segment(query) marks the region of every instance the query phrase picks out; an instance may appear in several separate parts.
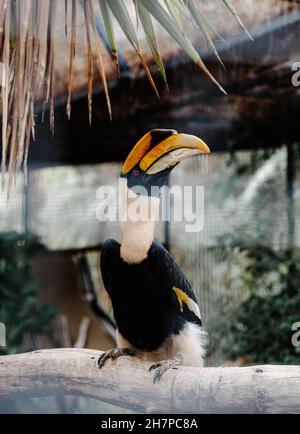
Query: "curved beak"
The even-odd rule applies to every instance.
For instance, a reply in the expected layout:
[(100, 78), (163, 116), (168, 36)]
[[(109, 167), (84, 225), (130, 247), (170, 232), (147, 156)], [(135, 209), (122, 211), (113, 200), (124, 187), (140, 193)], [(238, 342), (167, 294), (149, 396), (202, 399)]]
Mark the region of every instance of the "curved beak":
[(151, 131), (144, 136), (135, 146), (130, 153), (125, 162), (122, 169), (122, 174), (128, 173), (131, 169), (137, 165), (147, 174), (154, 174), (168, 169), (170, 170), (174, 167), (181, 161), (191, 156), (203, 153), (209, 153), (210, 151), (208, 146), (199, 138), (195, 136), (176, 132), (177, 131), (172, 130), (172, 134), (165, 138), (154, 146), (151, 146)]
[(181, 161), (191, 156), (203, 153), (209, 153), (210, 151), (207, 145), (199, 138), (193, 135), (190, 135), (181, 133), (179, 134), (175, 134), (167, 138), (157, 145), (144, 156), (140, 162), (140, 168), (148, 174), (154, 174), (170, 168), (171, 169)]

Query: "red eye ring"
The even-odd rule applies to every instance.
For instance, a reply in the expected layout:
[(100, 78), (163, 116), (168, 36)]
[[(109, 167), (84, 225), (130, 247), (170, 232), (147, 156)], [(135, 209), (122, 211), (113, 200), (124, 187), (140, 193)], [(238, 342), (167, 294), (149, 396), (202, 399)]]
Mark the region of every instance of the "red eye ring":
[(134, 176), (138, 176), (140, 172), (139, 171), (138, 169), (134, 169), (132, 173), (133, 173)]

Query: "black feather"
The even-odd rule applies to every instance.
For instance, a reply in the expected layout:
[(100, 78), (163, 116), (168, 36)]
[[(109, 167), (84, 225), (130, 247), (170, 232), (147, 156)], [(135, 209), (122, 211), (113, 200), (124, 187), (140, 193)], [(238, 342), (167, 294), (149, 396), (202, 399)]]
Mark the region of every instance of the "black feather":
[(148, 253), (148, 257), (140, 263), (131, 265), (123, 261), (120, 255), (120, 245), (117, 241), (109, 239), (104, 244), (101, 251), (101, 269), (104, 285), (111, 298), (117, 327), (122, 336), (135, 347), (147, 351), (154, 351), (160, 347), (165, 340), (173, 334), (178, 334), (189, 321), (201, 326), (201, 320), (185, 305), (181, 311), (177, 296), (172, 288), (175, 286), (185, 292), (190, 298), (196, 302), (195, 296), (189, 283), (166, 249), (158, 241), (153, 242)]

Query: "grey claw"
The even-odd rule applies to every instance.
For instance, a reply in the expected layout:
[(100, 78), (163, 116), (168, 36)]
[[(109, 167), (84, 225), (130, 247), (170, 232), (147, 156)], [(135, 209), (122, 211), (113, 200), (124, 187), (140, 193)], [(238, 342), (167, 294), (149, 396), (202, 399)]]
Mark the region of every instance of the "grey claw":
[(101, 355), (98, 360), (98, 366), (100, 370), (104, 365), (106, 361), (107, 361), (109, 357), (110, 359), (110, 352), (106, 352), (102, 354)]
[(154, 364), (149, 367), (149, 372), (154, 369), (156, 369), (162, 365), (159, 363), (156, 364)]
[(113, 350), (112, 350), (110, 354), (110, 358), (113, 360), (121, 356), (122, 354), (123, 356), (123, 352), (122, 349), (118, 348), (117, 348)]
[(159, 367), (155, 373), (153, 380), (153, 384), (155, 384), (159, 382), (161, 380), (162, 376), (166, 370), (163, 369), (163, 367)]
[(154, 375), (153, 381), (153, 385), (159, 382), (166, 371), (182, 363), (183, 359), (182, 355), (178, 352), (172, 359), (164, 360), (151, 366), (150, 365), (149, 371), (154, 370), (152, 369), (157, 369), (157, 370)]
[(108, 359), (114, 360), (119, 357), (124, 355), (127, 356), (133, 356), (135, 355), (134, 351), (128, 348), (114, 348), (114, 349), (107, 351), (100, 355), (100, 356), (98, 360), (98, 366), (100, 370), (104, 365)]

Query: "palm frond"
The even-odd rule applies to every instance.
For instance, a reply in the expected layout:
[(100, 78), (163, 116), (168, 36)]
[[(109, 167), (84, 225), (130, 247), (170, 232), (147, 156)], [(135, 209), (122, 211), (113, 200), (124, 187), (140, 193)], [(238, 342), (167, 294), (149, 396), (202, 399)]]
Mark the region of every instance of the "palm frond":
[(143, 27), (148, 44), (152, 52), (155, 61), (158, 67), (162, 77), (168, 89), (167, 79), (165, 70), (158, 46), (154, 28), (152, 21), (151, 15), (149, 13), (139, 1), (137, 4), (137, 13)]
[(115, 39), (115, 37), (114, 26), (113, 28), (111, 13), (107, 5), (107, 0), (99, 0), (99, 3), (105, 28), (106, 33), (109, 46), (112, 53), (113, 58), (114, 62), (115, 63), (117, 68), (118, 74), (120, 77), (120, 73), (118, 57)]
[(164, 0), (165, 4), (170, 15), (174, 22), (175, 23), (179, 26), (180, 30), (183, 31), (183, 28), (182, 23), (180, 17), (180, 13), (186, 13), (186, 10), (180, 2), (179, 0)]
[[(2, 91), (1, 95), (2, 107), (2, 165), (1, 163), (2, 171), (2, 180), (4, 180), (6, 170), (7, 150), (8, 139), (7, 135), (8, 123), (8, 111), (9, 95), (9, 91), (10, 51), (10, 0), (4, 0), (5, 5), (2, 5), (4, 14), (3, 15), (2, 23), (1, 27), (5, 29), (1, 32), (4, 33), (4, 41), (2, 55)], [(1, 40), (2, 43), (2, 37)]]
[(77, 8), (77, 2), (76, 0), (72, 0), (72, 18), (70, 52), (69, 70), (68, 89), (68, 94), (67, 105), (66, 110), (68, 118), (70, 119), (71, 111), (71, 103), (72, 83), (74, 67), (74, 61), (76, 49), (76, 32), (77, 26), (76, 28)]
[(211, 36), (209, 32), (209, 28), (207, 26), (207, 22), (202, 12), (198, 7), (195, 1), (196, 0), (186, 0), (186, 4), (191, 14), (199, 28), (204, 34), (208, 43), (215, 54), (218, 60), (224, 69), (225, 69), (225, 67), (219, 55), (215, 45)]
[(91, 0), (87, 0), (88, 2), (89, 8), (90, 18), (92, 25), (94, 36), (96, 38), (97, 50), (97, 64), (100, 76), (103, 86), (105, 93), (107, 106), (110, 119), (111, 121), (112, 119), (112, 113), (110, 99), (109, 95), (107, 82), (105, 72), (104, 64), (102, 54), (102, 49), (100, 39), (99, 39), (96, 26), (95, 13), (93, 6), (93, 4)]
[(119, 24), (124, 33), (128, 40), (136, 51), (140, 59), (144, 69), (152, 87), (158, 98), (160, 98), (155, 84), (142, 52), (140, 48), (139, 43), (138, 37), (125, 4), (123, 0), (107, 0), (108, 4)]
[(225, 95), (227, 93), (214, 77), (208, 69), (201, 58), (199, 54), (195, 49), (191, 43), (179, 29), (171, 18), (166, 12), (163, 8), (158, 0), (140, 0), (145, 7), (156, 19), (189, 56), (203, 71), (218, 87)]
[(93, 79), (93, 69), (92, 48), (91, 41), (90, 28), (90, 24), (88, 7), (88, 1), (84, 0), (86, 1), (83, 1), (84, 15), (85, 21), (86, 35), (87, 43), (87, 52), (88, 74), (88, 106), (89, 122), (91, 125), (92, 119), (92, 101)]
[(65, 0), (65, 35), (67, 38), (68, 32), (68, 0)]
[(222, 0), (225, 5), (227, 8), (236, 19), (237, 20), (239, 24), (247, 34), (252, 41), (254, 39), (248, 31), (246, 27), (239, 16), (235, 8), (231, 2), (230, 0)]
[[(65, 0), (62, 5), (62, 14), (58, 14), (58, 0), (0, 0), (0, 60), (1, 72), (0, 107), (2, 118), (2, 160), (1, 164), (2, 180), (5, 178), (7, 161), (9, 165), (9, 180), (8, 191), (10, 191), (14, 173), (24, 167), (26, 171), (30, 138), (35, 139), (35, 106), (38, 101), (42, 104), (42, 119), (48, 106), (49, 108), (51, 133), (54, 134), (54, 121), (55, 71), (54, 67), (57, 49), (55, 45), (57, 30), (61, 26), (68, 43), (70, 40), (66, 112), (68, 119), (71, 115), (71, 103), (79, 20), (78, 15), (80, 3), (83, 7), (84, 22), (87, 45), (87, 86), (89, 123), (92, 118), (92, 98), (94, 78), (94, 61), (106, 96), (106, 102), (110, 119), (112, 113), (105, 70), (106, 66), (103, 55), (103, 44), (96, 26), (102, 20), (107, 39), (105, 43), (111, 52), (113, 60), (119, 72), (119, 66), (115, 33), (115, 22), (117, 22), (124, 35), (134, 49), (139, 58), (155, 94), (159, 97), (157, 88), (141, 48), (137, 28), (140, 23), (147, 43), (164, 82), (167, 87), (166, 72), (160, 52), (156, 29), (157, 22), (218, 87), (222, 92), (226, 92), (207, 68), (200, 55), (184, 32), (183, 17), (190, 17), (222, 64), (214, 42), (213, 35), (222, 38), (201, 8), (200, 0)], [(230, 0), (220, 0), (231, 14), (251, 37)], [(134, 7), (135, 17), (128, 10), (131, 1)], [(67, 26), (70, 20), (70, 30)]]

